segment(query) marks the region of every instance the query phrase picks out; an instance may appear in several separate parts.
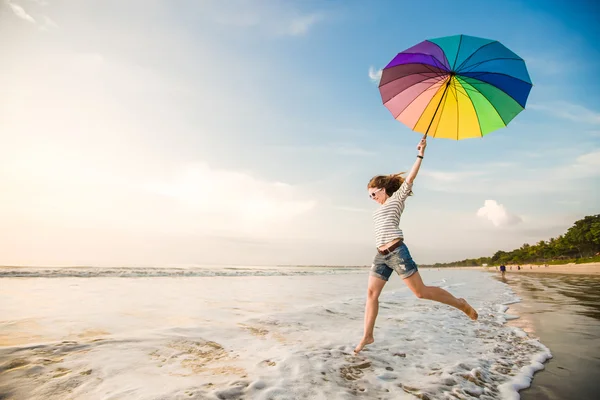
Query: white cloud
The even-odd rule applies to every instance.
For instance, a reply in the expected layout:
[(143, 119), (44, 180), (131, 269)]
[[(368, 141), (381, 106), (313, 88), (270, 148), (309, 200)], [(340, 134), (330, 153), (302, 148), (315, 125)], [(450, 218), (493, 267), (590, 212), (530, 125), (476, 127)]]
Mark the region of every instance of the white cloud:
[(556, 176), (566, 179), (582, 178), (600, 175), (600, 150), (596, 150), (579, 156), (576, 158), (574, 163), (566, 167), (560, 169), (556, 172)]
[(560, 57), (555, 54), (534, 54), (536, 55), (523, 54), (522, 56), (526, 61), (527, 67), (529, 71), (535, 71), (536, 75), (540, 73), (546, 75), (560, 75), (573, 70), (573, 68), (577, 66), (576, 63), (573, 63), (566, 61), (571, 57), (565, 56)]
[[(157, 165), (150, 165), (139, 159), (131, 160), (144, 166), (143, 171), (134, 171), (127, 164), (78, 154), (77, 150), (41, 142), (38, 146), (11, 158), (5, 159), (0, 174), (0, 182), (7, 191), (0, 201), (0, 217), (32, 219), (43, 225), (70, 225), (88, 229), (111, 229), (138, 234), (156, 234), (179, 235), (192, 234), (234, 236), (242, 236), (248, 239), (273, 239), (289, 228), (289, 224), (316, 208), (316, 201), (306, 196), (301, 189), (290, 184), (260, 179), (246, 172), (212, 168), (203, 162), (181, 167), (157, 161)], [(175, 171), (164, 176), (165, 171)]]
[(288, 29), (288, 33), (293, 36), (298, 36), (306, 34), (312, 26), (324, 19), (323, 14), (314, 13), (294, 18), (289, 23)]
[(379, 83), (381, 79), (382, 73), (382, 69), (376, 69), (372, 66), (370, 66), (369, 69), (368, 73), (370, 80), (376, 83)]
[(375, 152), (367, 150), (364, 149), (356, 146), (350, 145), (345, 146), (345, 145), (335, 147), (333, 151), (338, 154), (342, 155), (355, 156), (371, 156), (375, 155)]
[(485, 200), (484, 206), (480, 208), (477, 212), (477, 216), (481, 218), (487, 219), (492, 222), (493, 226), (500, 227), (514, 225), (519, 223), (523, 220), (521, 218), (513, 214), (509, 213), (507, 209), (503, 205), (499, 204), (494, 200)]
[(35, 19), (30, 15), (20, 6), (9, 1), (10, 2), (7, 2), (9, 6), (12, 10), (15, 15), (20, 18), (31, 23), (36, 23)]
[(338, 144), (334, 144), (319, 146), (274, 146), (278, 151), (312, 153), (322, 153), (339, 155), (344, 156), (356, 156), (367, 157), (375, 155), (376, 153), (370, 150), (368, 150), (350, 143), (346, 144), (340, 143)]
[(544, 104), (530, 104), (526, 107), (529, 109), (538, 110), (552, 115), (556, 117), (576, 122), (580, 122), (595, 125), (600, 125), (600, 112), (592, 110), (578, 104), (560, 101), (561, 102), (556, 102)]
[(443, 183), (462, 182), (469, 178), (483, 175), (486, 173), (479, 171), (478, 172), (472, 171), (460, 171), (450, 172), (436, 171), (426, 170), (421, 172), (421, 175), (428, 177), (436, 181)]
[(181, 169), (175, 176), (165, 181), (157, 181), (144, 184), (142, 187), (152, 193), (161, 195), (172, 199), (189, 210), (192, 215), (202, 215), (203, 224), (212, 226), (216, 229), (230, 229), (233, 234), (239, 229), (251, 233), (264, 233), (273, 225), (287, 223), (300, 215), (312, 210), (317, 204), (314, 200), (307, 199), (303, 200), (300, 191), (287, 183), (264, 181), (243, 172), (215, 169), (201, 162)]
[(39, 28), (42, 30), (48, 30), (55, 29), (59, 28), (58, 24), (50, 18), (49, 17), (44, 15), (43, 17), (42, 15), (43, 21), (42, 26)]
[(290, 7), (288, 3), (281, 1), (268, 2), (258, 1), (239, 1), (217, 2), (211, 2), (205, 3), (205, 13), (212, 15), (212, 19), (219, 24), (242, 28), (257, 28), (272, 34), (278, 35), (301, 36), (306, 34), (317, 24), (325, 20), (325, 15), (320, 12), (300, 12)]
[(360, 208), (356, 207), (340, 206), (336, 206), (335, 209), (343, 211), (345, 211), (353, 213), (365, 213), (372, 214), (374, 210), (370, 209)]
[(235, 27), (244, 28), (254, 27), (260, 24), (261, 20), (260, 16), (255, 13), (237, 13), (229, 14), (225, 13), (222, 15), (216, 15), (214, 18), (215, 22), (223, 25), (227, 25)]
[[(428, 189), (440, 192), (457, 193), (468, 193), (481, 195), (524, 196), (546, 194), (588, 188), (590, 183), (585, 180), (596, 179), (600, 174), (600, 150), (595, 149), (586, 153), (564, 159), (566, 153), (576, 154), (577, 149), (563, 149), (557, 153), (553, 148), (550, 152), (536, 153), (539, 158), (556, 160), (552, 167), (538, 165), (539, 161), (528, 155), (521, 157), (519, 163), (490, 162), (479, 166), (477, 171), (472, 171), (474, 166), (461, 165), (462, 170), (449, 172), (425, 170), (419, 173), (424, 178), (423, 182)], [(512, 178), (506, 180), (507, 175)]]

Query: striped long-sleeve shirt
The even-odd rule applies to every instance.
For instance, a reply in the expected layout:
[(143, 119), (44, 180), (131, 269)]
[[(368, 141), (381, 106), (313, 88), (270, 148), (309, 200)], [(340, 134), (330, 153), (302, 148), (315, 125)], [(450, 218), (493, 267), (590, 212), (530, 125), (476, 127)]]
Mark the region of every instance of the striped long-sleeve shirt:
[(388, 243), (398, 238), (403, 238), (402, 230), (399, 227), (400, 217), (404, 209), (406, 197), (411, 193), (413, 184), (404, 181), (399, 189), (380, 206), (373, 214), (375, 228), (376, 246), (379, 247), (384, 244)]

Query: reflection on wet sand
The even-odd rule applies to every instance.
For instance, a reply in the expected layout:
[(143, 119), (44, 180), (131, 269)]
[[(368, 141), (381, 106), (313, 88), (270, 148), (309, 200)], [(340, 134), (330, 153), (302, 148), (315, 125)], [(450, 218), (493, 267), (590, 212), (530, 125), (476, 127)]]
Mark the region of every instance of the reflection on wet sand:
[(520, 318), (509, 323), (524, 329), (530, 336), (538, 337), (551, 351), (554, 357), (546, 365), (546, 369), (535, 376), (532, 387), (521, 392), (521, 399), (595, 399), (600, 386), (597, 376), (600, 371), (600, 277), (593, 275), (532, 274), (515, 273), (502, 278), (499, 274), (497, 279), (510, 285), (522, 299), (521, 303), (510, 305), (509, 314), (518, 314)]

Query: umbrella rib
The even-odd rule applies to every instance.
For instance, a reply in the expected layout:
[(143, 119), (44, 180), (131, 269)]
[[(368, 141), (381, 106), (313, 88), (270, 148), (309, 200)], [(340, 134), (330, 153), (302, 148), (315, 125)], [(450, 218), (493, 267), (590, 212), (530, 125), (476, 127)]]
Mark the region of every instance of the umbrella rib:
[(459, 71), (466, 62), (470, 59), (479, 51), (483, 48), (494, 43), (500, 43), (497, 41), (492, 41), (494, 42), (486, 43), (486, 44), (481, 46), (465, 59), (456, 69), (456, 71)]
[(428, 42), (435, 46), (439, 49), (445, 60), (445, 65), (449, 66), (447, 67), (449, 68), (450, 66), (449, 61), (443, 49), (438, 44), (431, 41), (432, 40), (427, 40), (427, 42)]
[[(416, 84), (410, 86), (398, 93), (383, 103), (385, 105), (409, 89), (416, 85)], [(430, 86), (423, 90), (417, 95), (416, 94), (415, 98), (428, 91), (432, 89), (432, 87), (438, 82), (433, 82)], [(414, 98), (403, 110), (407, 108), (414, 100)], [(422, 83), (424, 81), (422, 81), (418, 83)]]
[[(446, 97), (444, 93), (442, 100), (446, 100), (443, 103), (440, 113), (440, 121), (441, 119), (441, 115), (443, 114), (445, 107), (445, 106), (447, 103), (447, 95)], [(434, 139), (436, 137), (437, 131), (437, 127), (436, 130), (433, 135)], [(435, 115), (434, 113), (434, 117), (435, 119)], [(438, 125), (439, 127), (439, 122)]]
[(452, 80), (452, 84), (451, 85), (453, 90), (451, 90), (457, 105), (457, 109), (456, 113), (457, 117), (457, 139), (455, 140), (458, 140), (459, 130), (458, 131), (459, 123), (459, 109), (460, 109), (458, 105), (458, 95), (459, 91), (456, 86), (456, 81), (454, 80)]
[[(407, 90), (411, 88), (420, 83), (424, 82), (428, 79), (432, 79), (432, 77), (424, 77), (424, 79), (420, 81), (416, 82), (397, 93), (389, 99), (384, 102), (384, 105), (395, 98), (403, 93)], [(430, 87), (426, 88), (428, 89), (422, 90), (424, 91), (420, 93), (422, 93), (430, 89)], [(395, 80), (388, 83), (394, 82), (401, 78), (399, 78)], [(436, 85), (434, 84), (438, 82), (435, 82), (431, 84), (431, 86)]]
[[(532, 83), (508, 74), (496, 72), (474, 71), (476, 72), (469, 72), (474, 74), (478, 74), (478, 76), (490, 74), (507, 76), (516, 80), (518, 80), (531, 86), (533, 86), (533, 84)], [(458, 75), (463, 76), (465, 76), (464, 77), (477, 79), (474, 75), (473, 77), (463, 74), (465, 73), (463, 73)], [(484, 81), (481, 81), (487, 84), (491, 84)]]
[[(434, 121), (437, 114), (437, 112), (440, 106), (444, 100), (447, 91), (451, 81), (451, 77), (447, 78), (449, 79), (447, 83), (439, 103), (438, 104), (427, 129), (425, 133), (425, 138), (428, 134), (432, 124)], [(418, 125), (418, 122), (425, 112), (427, 108), (425, 108), (421, 114), (422, 115), (418, 118), (417, 123)], [(435, 132), (433, 136), (435, 139)], [(443, 113), (443, 109), (442, 107), (442, 111)], [(436, 89), (439, 90), (439, 88)], [(436, 131), (437, 133), (437, 128)]]
[[(402, 65), (421, 65), (428, 69), (429, 72), (426, 73), (418, 72), (413, 73), (402, 76), (385, 83), (384, 85), (386, 85), (399, 79), (401, 79), (407, 76), (411, 75), (428, 76), (424, 74), (430, 73), (433, 74), (437, 77), (442, 77), (448, 74), (447, 72), (442, 72), (438, 71), (429, 68), (433, 67), (427, 64), (417, 63), (408, 63), (406, 64), (400, 64), (397, 66)], [(380, 86), (381, 88), (381, 82), (380, 84), (379, 88)]]
[(456, 62), (458, 58), (459, 52), (460, 54), (460, 50), (462, 43), (463, 35), (460, 35), (459, 44), (454, 61), (452, 68), (452, 71), (455, 71)]
[[(424, 90), (416, 96), (402, 109), (403, 110), (399, 112), (398, 115), (393, 115), (395, 119), (401, 114), (419, 97), (424, 93), (432, 89), (434, 85), (433, 83), (432, 85)], [(440, 88), (436, 88), (437, 91)]]
[[(511, 95), (501, 88), (484, 81), (480, 80), (475, 77), (472, 77), (461, 75), (462, 78), (471, 79), (477, 80), (477, 82), (472, 82), (474, 83), (468, 82), (474, 89), (476, 89), (476, 85), (487, 85), (492, 86), (505, 94), (516, 102), (524, 109), (525, 108), (511, 96)], [(502, 74), (498, 74), (500, 75), (504, 75), (508, 76), (510, 75)], [(525, 82), (531, 86), (533, 86), (532, 84)], [(477, 89), (478, 93), (482, 93), (478, 90)], [(518, 80), (520, 79), (516, 78), (514, 78)], [(488, 73), (491, 74), (493, 73)]]
[[(461, 82), (461, 88), (462, 86), (464, 90), (465, 88), (465, 93), (471, 102), (472, 107), (473, 106), (477, 120), (477, 125), (480, 131), (480, 134), (483, 139), (483, 134), (481, 126), (481, 122), (479, 116), (479, 115), (476, 110), (472, 99), (470, 95), (468, 94), (471, 89), (467, 89)], [(473, 87), (473, 91), (477, 91), (476, 92), (481, 94), (481, 92), (480, 92)], [(471, 88), (472, 84), (467, 82)], [(458, 81), (463, 80), (457, 78)]]
[[(443, 72), (432, 69), (433, 67), (435, 67), (428, 64), (420, 63), (417, 65), (422, 65), (426, 68), (432, 73), (437, 75), (438, 76), (443, 76), (449, 73), (447, 71)], [(436, 67), (436, 68), (441, 69), (443, 68)], [(417, 73), (420, 74), (422, 73)]]
[[(478, 90), (477, 91), (478, 93), (488, 101), (488, 102), (496, 112), (499, 117), (502, 121), (505, 127), (507, 124), (497, 108), (495, 106), (489, 99), (485, 94)], [(509, 97), (511, 96), (507, 94)], [(474, 86), (473, 86), (474, 88), (476, 87)], [(500, 88), (499, 90), (501, 90)], [(512, 100), (512, 97), (511, 98)]]
[(456, 136), (456, 140), (459, 140), (459, 131), (460, 111), (460, 107), (458, 99), (458, 89), (456, 88), (457, 84), (457, 80), (456, 79), (453, 83), (454, 88), (455, 92), (456, 101), (457, 107), (457, 115)]
[[(403, 52), (399, 54), (404, 54), (421, 55), (426, 55), (431, 57), (437, 61), (444, 69), (447, 69), (443, 62), (442, 62), (436, 57), (430, 54), (422, 53), (415, 53), (409, 52), (411, 53), (405, 52)], [(424, 64), (422, 65), (428, 65), (426, 64), (422, 63)]]
[(474, 68), (483, 64), (491, 61), (504, 60), (510, 60), (521, 61), (525, 61), (520, 58), (512, 58), (502, 57), (498, 57), (496, 58), (492, 58), (481, 61), (469, 66), (465, 69), (464, 69), (457, 71), (457, 75), (458, 74), (466, 72), (471, 72)]
[[(445, 77), (448, 73), (442, 73), (429, 68), (433, 67), (427, 64), (417, 63), (412, 63), (408, 64), (400, 64), (403, 65), (408, 65), (412, 64), (417, 65), (422, 65), (430, 71), (429, 73), (436, 75), (433, 77), (426, 75), (428, 73), (416, 73), (402, 76), (391, 81), (385, 83), (383, 86), (396, 81), (396, 80), (401, 79), (407, 76), (417, 75), (420, 76), (425, 77), (425, 79), (414, 84), (397, 93), (392, 97), (383, 103), (386, 104), (390, 101), (398, 96), (408, 89), (414, 86), (415, 84), (420, 83), (428, 79), (432, 79)], [(423, 93), (430, 89), (429, 87), (422, 92), (418, 94), (415, 98), (419, 96)], [(411, 102), (397, 115), (400, 115), (412, 102)], [(433, 85), (436, 83), (432, 83), (432, 87)], [(394, 118), (398, 118), (395, 115)], [(381, 84), (379, 87), (382, 88)]]

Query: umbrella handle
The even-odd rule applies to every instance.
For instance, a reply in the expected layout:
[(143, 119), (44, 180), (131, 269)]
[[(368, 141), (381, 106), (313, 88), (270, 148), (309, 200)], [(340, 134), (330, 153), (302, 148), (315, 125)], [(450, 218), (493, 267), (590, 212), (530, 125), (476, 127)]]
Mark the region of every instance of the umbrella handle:
[(443, 93), (432, 118), (429, 125), (423, 138), (427, 138), (429, 130), (430, 129), (433, 122), (434, 121), (439, 108), (445, 96), (449, 86), (452, 79), (455, 74), (450, 72), (450, 76), (447, 83)]

